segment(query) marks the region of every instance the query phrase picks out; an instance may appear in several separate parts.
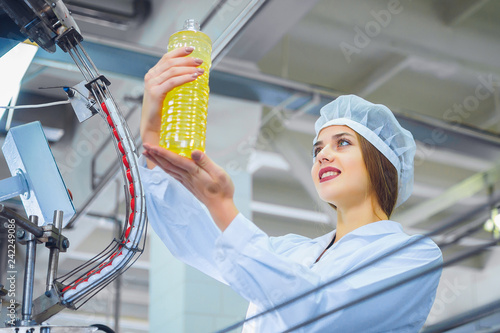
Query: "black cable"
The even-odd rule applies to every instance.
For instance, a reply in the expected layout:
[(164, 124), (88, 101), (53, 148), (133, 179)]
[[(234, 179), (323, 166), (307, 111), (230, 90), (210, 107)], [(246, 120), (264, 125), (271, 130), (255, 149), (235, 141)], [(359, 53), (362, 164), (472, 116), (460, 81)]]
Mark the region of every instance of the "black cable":
[(98, 331), (102, 331), (108, 333), (114, 333), (116, 332), (109, 327), (105, 325), (99, 324), (94, 324), (89, 326), (98, 328)]
[(383, 255), (341, 276), (328, 281), (314, 288), (300, 294), (294, 297), (271, 308), (261, 312), (251, 317), (247, 318), (228, 327), (215, 333), (225, 333), (237, 328), (241, 326), (245, 323), (256, 319), (269, 313), (287, 306), (321, 290), (362, 270), (369, 267), (374, 264), (412, 245), (425, 238), (425, 236), (421, 236), (407, 243), (403, 246), (386, 253)]
[(309, 325), (316, 321), (317, 321), (336, 312), (362, 302), (390, 290), (391, 289), (407, 283), (413, 280), (437, 270), (451, 265), (470, 257), (480, 253), (491, 246), (497, 245), (499, 240), (494, 240), (479, 246), (469, 251), (464, 251), (465, 253), (458, 255), (442, 264), (432, 266), (417, 274), (412, 275), (396, 283), (394, 283), (388, 286), (370, 293), (367, 295), (356, 299), (348, 303), (333, 309), (299, 324), (283, 332), (283, 333), (287, 333)]
[[(416, 243), (421, 240), (441, 233), (446, 230), (475, 215), (481, 212), (485, 209), (489, 207), (489, 205), (485, 208), (483, 205), (461, 216), (460, 222), (453, 220), (446, 223), (442, 226), (422, 236), (418, 237), (414, 240), (379, 257), (351, 271), (346, 274), (326, 282), (308, 291), (302, 293), (269, 309), (263, 311), (255, 315), (245, 319), (216, 332), (217, 333), (225, 333), (235, 329), (250, 321), (296, 302), (303, 298), (308, 296), (355, 273), (368, 267), (391, 255), (392, 255)], [(493, 243), (497, 243), (496, 239)], [(496, 199), (498, 202), (498, 196)]]
[(475, 322), (499, 312), (500, 310), (500, 300), (498, 300), (493, 302), (476, 308), (465, 313), (461, 313), (453, 317), (432, 325), (423, 328), (420, 333), (435, 333), (446, 332), (456, 328), (461, 327), (470, 323)]
[[(357, 298), (349, 302), (303, 322), (295, 326), (282, 332), (285, 333), (292, 332), (298, 329), (311, 324), (316, 321), (320, 320), (334, 313), (362, 302), (385, 292), (399, 286), (444, 267), (449, 266), (474, 255), (478, 254), (491, 246), (498, 244), (498, 240), (494, 240), (479, 246), (469, 251), (464, 251), (464, 253), (458, 255), (442, 264), (432, 266), (417, 274), (414, 274), (408, 277), (390, 285), (372, 292), (367, 295)], [(260, 313), (216, 332), (217, 333), (222, 333), (229, 332), (234, 329), (237, 328), (247, 322), (255, 319), (266, 314), (296, 301), (301, 298), (303, 298), (305, 293), (308, 295), (324, 287), (324, 285), (319, 288), (314, 288), (313, 291), (309, 291), (266, 311)]]

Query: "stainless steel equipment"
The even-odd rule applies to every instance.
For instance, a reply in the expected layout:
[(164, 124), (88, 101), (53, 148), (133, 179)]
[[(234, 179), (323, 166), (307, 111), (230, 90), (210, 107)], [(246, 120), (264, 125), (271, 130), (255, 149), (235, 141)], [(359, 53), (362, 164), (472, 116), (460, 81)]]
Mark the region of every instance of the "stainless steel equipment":
[[(129, 267), (142, 251), (144, 245), (143, 234), (147, 223), (146, 216), (144, 192), (140, 181), (136, 151), (132, 135), (114, 100), (108, 87), (110, 83), (104, 76), (100, 74), (81, 44), (83, 38), (75, 22), (64, 4), (61, 0), (0, 0), (0, 7), (17, 25), (20, 32), (49, 52), (54, 52), (57, 46), (69, 54), (80, 70), (85, 80), (77, 86), (65, 89), (78, 117), (81, 122), (98, 113), (107, 122), (117, 153), (120, 157), (122, 171), (127, 187), (126, 195), (127, 207), (125, 226), (120, 239), (116, 239), (102, 252), (98, 254), (90, 261), (64, 276), (56, 278), (59, 252), (65, 252), (69, 245), (69, 240), (62, 235), (62, 229), (71, 217), (72, 212), (66, 201), (65, 194), (61, 194), (61, 200), (42, 200), (43, 186), (38, 185), (36, 180), (39, 176), (30, 168), (22, 168), (32, 156), (23, 161), (23, 149), (16, 140), (11, 140), (4, 149), (4, 154), (9, 163), (15, 165), (11, 170), (13, 177), (3, 181), (2, 185), (10, 187), (3, 195), (3, 199), (13, 195), (30, 196), (36, 209), (29, 208), (25, 205), (30, 221), (26, 220), (0, 205), (0, 215), (15, 221), (18, 229), (16, 240), (27, 245), (26, 273), (24, 279), (23, 304), (13, 306), (11, 315), (5, 323), (1, 323), (0, 332), (92, 332), (97, 328), (53, 327), (41, 324), (64, 308), (77, 309)], [(35, 260), (35, 242), (45, 242), (50, 251), (46, 293), (33, 300), (33, 279)], [(55, 214), (52, 220), (47, 215), (47, 209)], [(54, 208), (54, 202), (59, 203), (62, 207)], [(12, 137), (20, 129), (13, 128)]]

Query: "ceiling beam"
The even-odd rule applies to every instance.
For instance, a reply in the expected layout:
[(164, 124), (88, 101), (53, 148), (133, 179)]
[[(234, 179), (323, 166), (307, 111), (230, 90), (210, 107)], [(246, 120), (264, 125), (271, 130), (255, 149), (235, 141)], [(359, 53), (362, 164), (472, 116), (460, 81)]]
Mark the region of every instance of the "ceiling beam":
[[(311, 85), (296, 82), (257, 72), (241, 71), (241, 65), (225, 60), (210, 72), (210, 81), (211, 93), (252, 101), (259, 102), (264, 105), (275, 106), (284, 100), (297, 93), (304, 95), (301, 103), (297, 103), (296, 107), (299, 108), (312, 100), (315, 95), (319, 96), (318, 108), (341, 94)], [(102, 40), (98, 42), (84, 41), (82, 44), (100, 71), (104, 73), (108, 73), (132, 80), (138, 80), (143, 81), (144, 76), (159, 60), (162, 55), (157, 49), (146, 49), (142, 51), (129, 45), (121, 46), (116, 44), (110, 45), (101, 44)], [(73, 61), (69, 56), (58, 48), (55, 53), (51, 54), (43, 51), (39, 51), (32, 62), (42, 65), (59, 68), (71, 71), (78, 71)]]
[(228, 56), (252, 62), (257, 62), (282, 40), (283, 36), (291, 30), (316, 4), (319, 0), (311, 0), (307, 1), (299, 0), (272, 0), (266, 6), (266, 10), (256, 15), (241, 34), (237, 41), (228, 53)]
[[(230, 50), (235, 48), (237, 41), (243, 39), (243, 34), (248, 33), (248, 29), (252, 26), (254, 26), (258, 16), (268, 11), (261, 10), (268, 5), (272, 1), (266, 0), (253, 0), (248, 3), (241, 11), (238, 15), (224, 30), (217, 38), (213, 44), (212, 51), (212, 65), (217, 66), (221, 59), (225, 57)], [(227, 3), (226, 6), (221, 8), (227, 8)]]
[(285, 171), (289, 171), (291, 168), (282, 155), (277, 153), (259, 150), (252, 151), (247, 167), (247, 172), (251, 174), (255, 173), (260, 169), (266, 167), (279, 170)]
[[(458, 152), (454, 150), (446, 149), (445, 147), (437, 146), (433, 147), (432, 151), (424, 154), (425, 161), (433, 162), (447, 166), (459, 167), (459, 168), (475, 172), (481, 172), (493, 168), (495, 163), (485, 158), (477, 157), (470, 155), (464, 155), (463, 152)], [(422, 142), (418, 141), (416, 143), (418, 152), (425, 152), (427, 148)]]
[(410, 227), (415, 225), (444, 210), (449, 208), (463, 200), (469, 198), (489, 186), (494, 184), (500, 180), (500, 164), (496, 164), (494, 167), (484, 172), (480, 172), (453, 186), (440, 195), (403, 211), (395, 216), (395, 219), (402, 222), (405, 227)]
[(494, 82), (496, 83), (493, 86), (494, 90), (493, 95), (494, 105), (494, 109), (491, 117), (480, 124), (479, 127), (485, 129), (489, 129), (494, 126), (498, 126), (498, 125), (500, 121), (500, 88), (498, 82)]
[(486, 4), (491, 0), (447, 0), (439, 3), (444, 22), (449, 25), (452, 26), (458, 25), (475, 14)]
[[(265, 203), (266, 202), (251, 201), (251, 207), (254, 212), (271, 215), (292, 219), (304, 220), (313, 223), (326, 224), (330, 223), (330, 219), (327, 214), (320, 212), (311, 210), (299, 209), (292, 207), (281, 205)], [(460, 239), (457, 244), (461, 246), (470, 247), (484, 245), (487, 241), (469, 236)], [(460, 234), (456, 230), (452, 235), (446, 234), (441, 234), (432, 236), (432, 239), (437, 243), (449, 242), (455, 234)], [(429, 233), (428, 230), (412, 227), (408, 227), (404, 227), (405, 232), (411, 235), (419, 234), (422, 235)], [(468, 228), (468, 225), (462, 228)]]
[(293, 136), (292, 136), (281, 133), (276, 133), (274, 140), (271, 144), (274, 150), (280, 153), (291, 166), (292, 164), (291, 172), (294, 178), (298, 180), (303, 187), (316, 204), (317, 208), (328, 217), (329, 225), (336, 225), (336, 212), (329, 204), (319, 198), (319, 197), (314, 184), (311, 179), (311, 157), (302, 150), (296, 148), (301, 146)]
[(303, 209), (275, 204), (271, 204), (266, 202), (252, 201), (250, 205), (253, 212), (277, 216), (282, 217), (289, 219), (302, 220), (314, 223), (329, 224), (331, 220), (328, 215), (317, 211)]
[(383, 64), (381, 66), (377, 66), (374, 72), (359, 83), (358, 87), (355, 90), (359, 96), (364, 97), (368, 96), (393, 78), (399, 73), (408, 67), (411, 61), (411, 57), (397, 55), (388, 60)]
[(147, 19), (137, 44), (146, 45), (153, 45), (161, 48), (166, 51), (168, 42), (170, 35), (180, 30), (183, 26), (185, 19), (195, 19), (200, 22), (205, 15), (210, 9), (212, 1), (184, 0), (180, 1), (153, 1), (153, 7), (154, 13), (152, 16), (160, 19)]
[[(436, 62), (456, 64), (458, 69), (462, 69), (466, 72), (472, 72), (474, 76), (492, 74), (496, 77), (500, 76), (500, 69), (496, 55), (500, 53), (500, 47), (497, 36), (493, 34), (484, 34), (479, 30), (475, 31), (468, 27), (458, 27), (451, 32), (449, 26), (444, 25), (440, 17), (427, 10), (426, 2), (409, 2), (404, 3), (404, 9), (387, 26), (382, 28), (381, 33), (371, 39), (370, 48), (407, 56), (414, 56)], [(338, 6), (337, 13), (325, 12), (316, 12), (317, 17), (300, 26), (294, 34), (296, 41), (304, 42), (305, 47), (311, 45), (324, 47), (325, 42), (338, 46), (343, 42), (355, 47), (358, 34), (354, 28), (364, 28), (367, 23), (375, 21), (373, 16), (367, 14), (367, 2), (351, 1), (345, 1)], [(456, 0), (450, 0), (450, 4), (454, 4)], [(337, 52), (341, 52), (340, 45)]]

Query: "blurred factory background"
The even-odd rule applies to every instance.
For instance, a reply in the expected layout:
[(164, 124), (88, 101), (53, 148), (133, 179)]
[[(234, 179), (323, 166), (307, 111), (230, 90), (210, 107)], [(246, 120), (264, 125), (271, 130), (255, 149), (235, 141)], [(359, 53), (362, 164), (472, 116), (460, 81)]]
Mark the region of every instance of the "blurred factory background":
[[(297, 233), (313, 237), (329, 232), (335, 225), (335, 212), (318, 200), (310, 175), (313, 128), (321, 106), (340, 95), (355, 93), (371, 101), (389, 106), (403, 125), (412, 131), (418, 144), (413, 197), (396, 211), (392, 218), (402, 224), (408, 233), (427, 233), (447, 225), (453, 226), (432, 237), (443, 251), (445, 261), (494, 237), (483, 227), (500, 201), (500, 33), (500, 1), (486, 0), (313, 0), (223, 1), (107, 0), (66, 0), (67, 5), (82, 31), (83, 45), (99, 69), (112, 82), (111, 89), (133, 133), (138, 135), (144, 75), (166, 51), (169, 36), (180, 28), (186, 18), (196, 18), (214, 43), (215, 61), (212, 69), (207, 138), (207, 153), (230, 172), (236, 184), (238, 207), (269, 235)], [(244, 318), (247, 303), (229, 289), (176, 261), (150, 230), (145, 252), (129, 271), (76, 312), (66, 310), (51, 319), (51, 324), (106, 324), (112, 327), (119, 318), (119, 332), (213, 332)], [(71, 242), (70, 250), (60, 256), (60, 274), (92, 258), (112, 240), (117, 224), (125, 220), (123, 185), (110, 137), (103, 120), (96, 116), (80, 124), (69, 104), (47, 108), (8, 110), (0, 109), (0, 145), (4, 140), (7, 128), (40, 119), (51, 144), (51, 148), (80, 215), (65, 233)], [(435, 304), (423, 331), (500, 332), (500, 248), (494, 247), (444, 269)], [(72, 86), (83, 80), (71, 59), (59, 49), (54, 55), (39, 49), (23, 79), (16, 105), (48, 103), (68, 99), (60, 86)], [(46, 257), (41, 249), (38, 256), (38, 292), (44, 292)], [(3, 156), (0, 160), (0, 179), (11, 177)], [(12, 199), (3, 204), (24, 213), (20, 200)], [(22, 262), (23, 248), (19, 246), (18, 261)]]

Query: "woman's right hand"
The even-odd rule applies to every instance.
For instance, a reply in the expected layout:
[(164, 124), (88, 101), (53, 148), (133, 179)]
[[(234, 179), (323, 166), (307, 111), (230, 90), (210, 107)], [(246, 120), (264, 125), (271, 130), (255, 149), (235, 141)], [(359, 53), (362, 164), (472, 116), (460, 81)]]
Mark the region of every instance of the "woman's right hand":
[(140, 131), (143, 143), (149, 143), (158, 146), (161, 127), (161, 112), (163, 101), (168, 92), (176, 87), (188, 82), (194, 81), (197, 77), (203, 74), (204, 70), (197, 67), (202, 64), (203, 60), (196, 58), (187, 56), (193, 52), (194, 47), (185, 47), (176, 49), (165, 54), (154, 67), (149, 70), (144, 79), (145, 83)]

